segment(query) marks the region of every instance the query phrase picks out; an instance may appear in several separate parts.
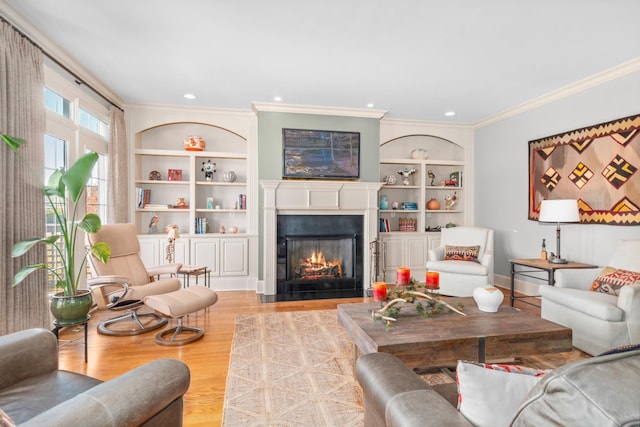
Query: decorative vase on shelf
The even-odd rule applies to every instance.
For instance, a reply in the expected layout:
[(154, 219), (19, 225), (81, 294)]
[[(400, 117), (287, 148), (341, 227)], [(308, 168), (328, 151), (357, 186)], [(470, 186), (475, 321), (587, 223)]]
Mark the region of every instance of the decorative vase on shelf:
[(473, 297), (477, 305), (479, 310), (486, 312), (496, 312), (504, 299), (504, 294), (497, 288), (493, 286), (483, 286), (474, 289), (473, 293)]
[(232, 183), (236, 181), (236, 175), (234, 171), (230, 171), (223, 173), (223, 181), (228, 183)]
[(426, 204), (427, 211), (428, 210), (439, 210), (441, 206), (440, 202), (434, 198), (431, 198)]
[(389, 208), (388, 196), (383, 194), (383, 195), (380, 196), (380, 202), (379, 204), (380, 210), (388, 210)]

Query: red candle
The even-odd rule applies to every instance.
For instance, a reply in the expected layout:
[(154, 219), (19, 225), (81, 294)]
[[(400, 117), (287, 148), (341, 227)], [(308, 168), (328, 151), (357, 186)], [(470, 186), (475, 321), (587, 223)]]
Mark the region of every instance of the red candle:
[(439, 289), (439, 272), (432, 271), (428, 271), (426, 274), (426, 288), (434, 290)]
[(387, 284), (384, 282), (374, 282), (373, 285), (373, 295), (374, 301), (386, 301), (387, 299)]
[(397, 276), (396, 283), (399, 285), (408, 285), (410, 282), (410, 268), (406, 268), (402, 267), (404, 268), (397, 268)]

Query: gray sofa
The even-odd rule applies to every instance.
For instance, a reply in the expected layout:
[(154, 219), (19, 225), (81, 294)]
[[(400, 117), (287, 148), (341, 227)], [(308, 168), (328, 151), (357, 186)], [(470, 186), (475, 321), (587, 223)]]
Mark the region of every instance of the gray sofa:
[(50, 331), (43, 329), (31, 329), (0, 337), (0, 407), (18, 426), (77, 427), (182, 426), (183, 401), (182, 397), (189, 387), (190, 379), (189, 369), (183, 362), (173, 359), (158, 359), (130, 371), (116, 378), (105, 382), (80, 374), (58, 369), (58, 351), (56, 338)]
[[(511, 426), (640, 426), (640, 350), (636, 350), (591, 358), (568, 364), (543, 377), (538, 384), (533, 387), (513, 418)], [(365, 413), (364, 417), (365, 427), (380, 426), (472, 426), (470, 422), (460, 414), (456, 408), (457, 391), (455, 383), (431, 387), (396, 357), (386, 353), (370, 353), (359, 358), (356, 365), (356, 374), (364, 393)]]

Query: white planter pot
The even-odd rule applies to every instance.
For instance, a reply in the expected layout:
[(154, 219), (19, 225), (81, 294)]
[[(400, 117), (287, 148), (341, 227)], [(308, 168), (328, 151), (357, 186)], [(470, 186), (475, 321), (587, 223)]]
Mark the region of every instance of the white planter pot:
[(474, 289), (473, 293), (473, 297), (479, 309), (480, 310), (486, 312), (497, 312), (500, 305), (503, 301), (504, 297), (503, 293), (496, 287), (491, 286), (487, 287), (479, 287)]

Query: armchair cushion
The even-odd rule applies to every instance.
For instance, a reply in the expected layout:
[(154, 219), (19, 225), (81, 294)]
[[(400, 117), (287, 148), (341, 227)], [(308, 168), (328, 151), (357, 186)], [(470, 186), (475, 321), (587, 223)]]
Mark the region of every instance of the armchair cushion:
[(609, 322), (618, 322), (623, 320), (624, 316), (624, 312), (617, 305), (618, 299), (615, 295), (611, 295), (597, 292), (587, 292), (578, 289), (549, 287), (545, 285), (540, 285), (540, 292), (541, 297), (557, 304), (580, 312), (585, 313), (594, 318)]
[(478, 262), (478, 258), (480, 249), (480, 245), (468, 246), (455, 246), (445, 245), (445, 254), (444, 259), (448, 260), (471, 261)]
[(640, 282), (640, 272), (636, 272), (623, 269), (619, 269), (611, 266), (606, 266), (599, 275), (593, 282), (590, 289), (592, 291), (600, 292), (613, 295), (619, 295), (620, 289), (624, 286)]

